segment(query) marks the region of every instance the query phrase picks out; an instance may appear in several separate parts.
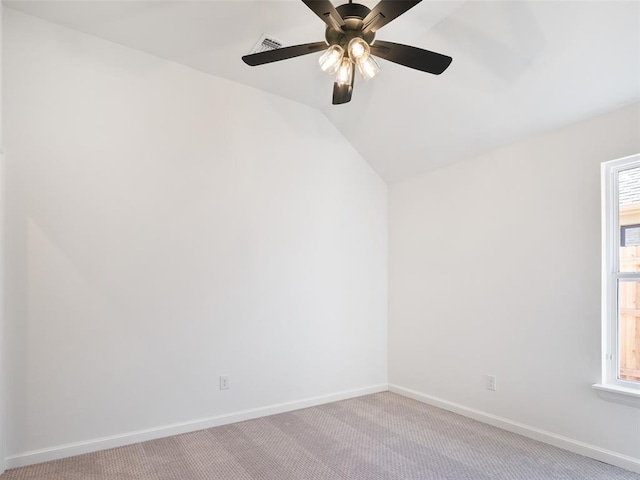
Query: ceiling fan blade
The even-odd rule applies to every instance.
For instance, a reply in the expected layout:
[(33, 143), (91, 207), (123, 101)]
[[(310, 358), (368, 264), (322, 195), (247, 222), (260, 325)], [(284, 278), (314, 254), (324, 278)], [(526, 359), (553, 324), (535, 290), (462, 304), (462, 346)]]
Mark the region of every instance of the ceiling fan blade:
[(452, 62), (452, 57), (411, 46), (389, 42), (381, 41), (376, 40), (371, 47), (371, 54), (404, 66), (432, 74), (438, 75), (445, 71)]
[(330, 0), (302, 0), (313, 12), (329, 26), (339, 30), (345, 25), (344, 21)]
[(334, 105), (338, 105), (350, 102), (352, 96), (353, 88), (351, 85), (342, 85), (334, 82), (333, 98), (332, 103)]
[(329, 47), (325, 42), (317, 42), (281, 48), (276, 49), (243, 56), (242, 59), (245, 63), (251, 66), (256, 66), (288, 59), (325, 50)]
[(363, 20), (364, 26), (364, 32), (375, 32), (416, 5), (422, 1), (420, 0), (381, 0)]
[(346, 103), (350, 102), (352, 95), (355, 76), (355, 69), (352, 69), (351, 81), (349, 85), (343, 84), (339, 84), (338, 82), (334, 82), (333, 97), (332, 104), (337, 105)]

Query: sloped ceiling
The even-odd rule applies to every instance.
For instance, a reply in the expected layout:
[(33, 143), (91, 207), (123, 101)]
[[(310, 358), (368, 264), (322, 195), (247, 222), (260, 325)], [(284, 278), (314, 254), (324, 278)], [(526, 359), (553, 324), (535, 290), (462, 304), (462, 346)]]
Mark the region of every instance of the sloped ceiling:
[[(370, 82), (356, 81), (352, 103), (340, 106), (331, 105), (332, 78), (320, 71), (316, 54), (258, 67), (248, 67), (240, 60), (265, 32), (291, 45), (324, 40), (324, 24), (300, 1), (81, 1), (4, 1), (5, 6), (210, 73), (319, 108), (385, 180), (392, 182), (489, 151), (502, 145), (635, 102), (640, 101), (640, 1), (424, 1), (378, 32), (377, 38), (412, 45), (450, 55), (454, 60), (450, 68), (438, 77), (380, 60), (382, 73)], [(377, 1), (363, 0), (362, 4), (373, 7)]]

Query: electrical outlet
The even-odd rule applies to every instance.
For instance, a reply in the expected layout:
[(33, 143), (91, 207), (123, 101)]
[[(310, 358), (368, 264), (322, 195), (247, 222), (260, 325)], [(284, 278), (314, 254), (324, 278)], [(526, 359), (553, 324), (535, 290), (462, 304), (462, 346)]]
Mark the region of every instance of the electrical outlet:
[(486, 380), (486, 387), (488, 390), (495, 391), (496, 389), (496, 377), (493, 375), (487, 375)]
[(229, 376), (227, 375), (223, 375), (219, 377), (219, 388), (220, 390), (224, 390), (229, 389), (230, 386), (229, 381)]

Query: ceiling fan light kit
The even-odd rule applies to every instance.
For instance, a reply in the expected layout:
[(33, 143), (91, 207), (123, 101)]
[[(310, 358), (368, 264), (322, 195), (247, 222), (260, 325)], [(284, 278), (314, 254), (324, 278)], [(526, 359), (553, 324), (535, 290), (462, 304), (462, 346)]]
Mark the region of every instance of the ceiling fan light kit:
[(351, 39), (348, 45), (348, 53), (351, 60), (355, 63), (362, 61), (368, 56), (370, 55), (370, 49), (368, 44), (360, 37), (356, 37)]
[(336, 83), (343, 85), (348, 85), (351, 83), (351, 79), (353, 75), (353, 65), (348, 57), (344, 57), (341, 62), (336, 78)]
[(329, 74), (336, 74), (342, 62), (344, 54), (343, 48), (338, 45), (332, 45), (320, 56), (319, 61), (320, 66), (323, 71)]
[(452, 58), (448, 56), (415, 47), (383, 41), (375, 41), (375, 32), (419, 3), (422, 0), (382, 0), (372, 9), (357, 3), (349, 3), (334, 7), (330, 0), (302, 0), (326, 25), (325, 37), (326, 41), (288, 47), (242, 56), (244, 62), (251, 66), (257, 66), (325, 50), (319, 59), (320, 68), (325, 72), (336, 76), (334, 83), (333, 100), (334, 105), (347, 103), (351, 100), (355, 76), (355, 65), (364, 80), (372, 79), (381, 69), (373, 56), (377, 56), (398, 64), (429, 73), (439, 75), (451, 64)]
[(369, 55), (363, 60), (357, 63), (359, 73), (360, 73), (364, 80), (368, 80), (376, 76), (380, 69), (378, 64), (373, 57)]

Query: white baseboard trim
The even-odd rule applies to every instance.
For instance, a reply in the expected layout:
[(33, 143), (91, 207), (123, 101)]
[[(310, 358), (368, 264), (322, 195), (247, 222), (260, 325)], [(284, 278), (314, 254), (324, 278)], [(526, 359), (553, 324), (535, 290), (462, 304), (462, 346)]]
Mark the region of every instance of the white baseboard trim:
[(6, 468), (9, 469), (93, 452), (137, 443), (205, 429), (209, 428), (306, 408), (365, 395), (387, 391), (387, 383), (368, 387), (279, 404), (217, 416), (137, 431), (43, 449), (31, 451), (7, 457), (6, 462)]
[(536, 440), (606, 463), (640, 474), (640, 459), (631, 457), (559, 435), (540, 429), (458, 404), (402, 387), (390, 383), (388, 391), (440, 408), (444, 409), (487, 424)]

